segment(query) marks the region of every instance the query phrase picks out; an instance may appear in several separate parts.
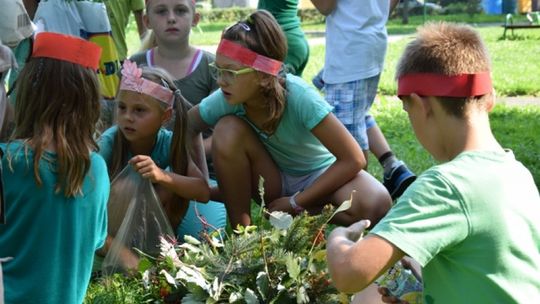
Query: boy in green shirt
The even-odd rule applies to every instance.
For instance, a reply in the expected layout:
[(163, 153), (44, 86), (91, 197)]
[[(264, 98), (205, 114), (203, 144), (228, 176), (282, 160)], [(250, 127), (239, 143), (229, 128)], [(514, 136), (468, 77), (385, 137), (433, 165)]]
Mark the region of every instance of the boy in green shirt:
[[(423, 297), (424, 303), (540, 303), (540, 227), (537, 223), (540, 216), (540, 198), (531, 174), (514, 156), (510, 150), (503, 149), (492, 133), (487, 113), (494, 107), (494, 95), (491, 83), (489, 58), (484, 45), (477, 33), (469, 26), (434, 22), (419, 29), (417, 38), (407, 46), (397, 67), (398, 92), (418, 140), (441, 164), (426, 170), (405, 192), (385, 217), (364, 238), (358, 239), (370, 222), (363, 220), (348, 227), (335, 229), (329, 238), (327, 257), (333, 282), (341, 291), (354, 292), (365, 288), (406, 254), (421, 264), (424, 287)], [(397, 301), (395, 297), (385, 295), (383, 301)]]

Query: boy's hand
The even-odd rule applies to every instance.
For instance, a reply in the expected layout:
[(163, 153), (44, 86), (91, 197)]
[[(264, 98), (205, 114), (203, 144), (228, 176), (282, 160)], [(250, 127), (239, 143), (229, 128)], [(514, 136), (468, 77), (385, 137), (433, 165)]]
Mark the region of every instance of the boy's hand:
[(387, 288), (383, 287), (378, 287), (378, 291), (382, 296), (381, 298), (384, 303), (389, 303), (404, 304), (408, 304), (408, 302), (406, 301), (401, 300), (398, 298), (392, 295), (391, 294)]
[(346, 231), (346, 237), (350, 240), (354, 242), (358, 241), (362, 236), (364, 233), (365, 229), (369, 227), (370, 225), (370, 221), (366, 219), (367, 220), (361, 220), (353, 224), (346, 228), (344, 228)]
[(165, 176), (164, 171), (156, 165), (150, 156), (144, 155), (138, 155), (131, 158), (129, 162), (138, 173), (144, 178), (149, 179), (153, 183), (157, 183), (163, 180)]

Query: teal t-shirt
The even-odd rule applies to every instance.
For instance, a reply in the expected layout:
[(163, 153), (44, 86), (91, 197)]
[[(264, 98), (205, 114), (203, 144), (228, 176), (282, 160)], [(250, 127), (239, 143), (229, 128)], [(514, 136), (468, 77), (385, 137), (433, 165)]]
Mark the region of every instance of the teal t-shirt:
[[(259, 130), (251, 124), (263, 144), (281, 171), (293, 175), (304, 175), (331, 165), (335, 160), (334, 156), (324, 147), (311, 131), (316, 126), (331, 112), (332, 108), (316, 90), (299, 77), (287, 73), (286, 79), (287, 101), (284, 112), (275, 132), (270, 136)], [(243, 105), (230, 105), (226, 100), (221, 90), (218, 90), (202, 101), (199, 108), (201, 117), (208, 125), (215, 125), (221, 117), (231, 114), (244, 118), (248, 122)]]
[(370, 232), (391, 242), (420, 263), (423, 267), (424, 293), (424, 303), (540, 303), (540, 197), (530, 172), (519, 162), (515, 160), (512, 152), (498, 152), (477, 151), (462, 153), (450, 162), (433, 167), (425, 172), (412, 184), (384, 218)]
[[(170, 164), (170, 148), (173, 134), (171, 131), (161, 128), (158, 132), (155, 145), (150, 156), (157, 166), (162, 169), (167, 168)], [(112, 159), (112, 154), (114, 146), (114, 140), (118, 131), (118, 127), (115, 125), (105, 131), (98, 140), (99, 149), (99, 153), (103, 158), (108, 166), (111, 165)], [(129, 153), (129, 157), (134, 156)]]
[[(226, 224), (226, 212), (224, 204), (216, 202), (210, 201), (206, 204), (193, 201), (189, 201), (190, 204), (185, 216), (179, 225), (175, 230), (178, 236), (182, 238), (185, 234), (198, 238), (200, 232), (204, 229), (211, 231), (215, 228), (224, 228)], [(156, 142), (150, 156), (157, 166), (163, 169), (169, 167), (171, 162), (170, 157), (170, 148), (173, 133), (171, 131), (161, 128), (158, 133)], [(100, 149), (100, 153), (108, 165), (112, 160), (112, 154), (114, 139), (118, 131), (117, 126), (113, 126), (103, 133), (98, 142)], [(197, 211), (211, 226), (205, 227), (197, 216)]]
[(84, 180), (82, 194), (67, 198), (61, 193), (55, 193), (55, 186), (57, 182), (57, 176), (54, 172), (56, 153), (45, 152), (39, 163), (39, 171), (43, 184), (39, 187), (34, 179), (33, 151), (29, 148), (26, 155), (21, 141), (15, 141), (8, 144), (1, 144), (4, 154), (2, 161), (6, 208), (6, 224), (0, 224), (0, 257), (14, 257), (11, 261), (2, 263), (6, 303), (28, 304), (41, 303), (82, 303), (90, 279), (91, 269), (95, 251), (103, 245), (107, 229), (107, 211), (106, 206), (109, 194), (109, 180), (105, 163), (97, 153), (90, 154), (91, 163), (90, 168)]

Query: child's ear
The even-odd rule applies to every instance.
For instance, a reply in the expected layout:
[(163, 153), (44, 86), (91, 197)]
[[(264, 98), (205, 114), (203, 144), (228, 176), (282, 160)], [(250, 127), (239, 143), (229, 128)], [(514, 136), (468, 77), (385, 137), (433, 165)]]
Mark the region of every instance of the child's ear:
[(200, 13), (196, 12), (193, 17), (192, 23), (191, 25), (192, 27), (196, 27), (198, 24), (200, 20)]
[(171, 119), (173, 111), (172, 107), (164, 111), (163, 115), (162, 116), (162, 124), (169, 121)]
[(143, 22), (146, 28), (148, 29), (152, 29), (152, 28), (149, 22), (148, 14), (144, 13), (146, 14), (143, 14)]

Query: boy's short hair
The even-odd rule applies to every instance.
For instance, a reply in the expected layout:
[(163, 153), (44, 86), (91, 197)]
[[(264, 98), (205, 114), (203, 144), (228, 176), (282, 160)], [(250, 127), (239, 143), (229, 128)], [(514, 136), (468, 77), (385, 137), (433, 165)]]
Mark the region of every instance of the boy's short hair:
[[(419, 28), (416, 38), (407, 45), (398, 63), (396, 71), (396, 79), (411, 73), (432, 73), (450, 76), (487, 72), (491, 70), (490, 59), (486, 48), (479, 34), (471, 27), (467, 25), (444, 22), (431, 22)], [(479, 103), (493, 96), (491, 94), (463, 98), (459, 97), (445, 97), (437, 96), (443, 106), (448, 113), (463, 118), (465, 104), (473, 101)]]

